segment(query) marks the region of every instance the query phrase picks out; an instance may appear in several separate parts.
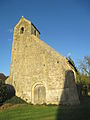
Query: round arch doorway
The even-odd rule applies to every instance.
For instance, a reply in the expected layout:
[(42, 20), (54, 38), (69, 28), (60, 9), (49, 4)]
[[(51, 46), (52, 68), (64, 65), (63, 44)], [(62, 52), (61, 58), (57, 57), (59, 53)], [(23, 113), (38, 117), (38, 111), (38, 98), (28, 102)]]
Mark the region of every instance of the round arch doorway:
[(35, 86), (34, 89), (34, 103), (37, 104), (41, 104), (45, 103), (46, 97), (46, 91), (45, 87), (41, 84), (39, 84)]

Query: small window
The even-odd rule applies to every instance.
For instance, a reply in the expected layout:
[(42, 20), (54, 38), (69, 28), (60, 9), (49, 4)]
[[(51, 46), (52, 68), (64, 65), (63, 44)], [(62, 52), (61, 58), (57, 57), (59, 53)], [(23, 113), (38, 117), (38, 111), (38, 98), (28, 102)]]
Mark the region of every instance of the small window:
[(34, 34), (36, 37), (36, 30), (34, 30)]
[(56, 62), (59, 63), (59, 61)]
[(21, 27), (21, 29), (20, 33), (23, 34), (24, 31), (24, 27)]

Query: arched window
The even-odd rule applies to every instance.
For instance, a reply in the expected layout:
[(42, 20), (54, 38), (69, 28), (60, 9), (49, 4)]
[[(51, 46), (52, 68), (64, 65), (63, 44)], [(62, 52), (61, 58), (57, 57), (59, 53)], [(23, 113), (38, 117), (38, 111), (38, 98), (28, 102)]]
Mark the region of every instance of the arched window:
[(24, 27), (21, 27), (20, 33), (23, 34), (24, 30)]

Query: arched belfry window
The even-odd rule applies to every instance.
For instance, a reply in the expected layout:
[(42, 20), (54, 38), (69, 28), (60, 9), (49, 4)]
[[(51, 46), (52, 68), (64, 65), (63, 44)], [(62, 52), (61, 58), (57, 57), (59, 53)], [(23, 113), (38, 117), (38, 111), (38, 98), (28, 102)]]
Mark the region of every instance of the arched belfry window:
[(22, 35), (24, 32), (24, 27), (21, 27), (20, 32)]

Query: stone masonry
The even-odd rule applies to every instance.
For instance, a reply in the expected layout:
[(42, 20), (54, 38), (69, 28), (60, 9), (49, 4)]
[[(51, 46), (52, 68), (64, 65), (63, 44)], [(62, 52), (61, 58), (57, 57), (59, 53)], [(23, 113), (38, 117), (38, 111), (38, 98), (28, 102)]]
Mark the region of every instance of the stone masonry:
[(75, 83), (75, 72), (73, 67), (69, 64), (67, 59), (58, 53), (48, 45), (41, 40), (40, 39), (40, 33), (34, 25), (29, 21), (22, 16), (22, 17), (14, 29), (14, 33), (12, 49), (11, 64), (10, 72), (10, 76), (6, 83), (13, 85), (15, 89), (16, 93), (16, 95), (29, 103), (36, 104), (45, 104), (43, 103), (50, 104), (78, 104), (79, 102), (79, 100)]

